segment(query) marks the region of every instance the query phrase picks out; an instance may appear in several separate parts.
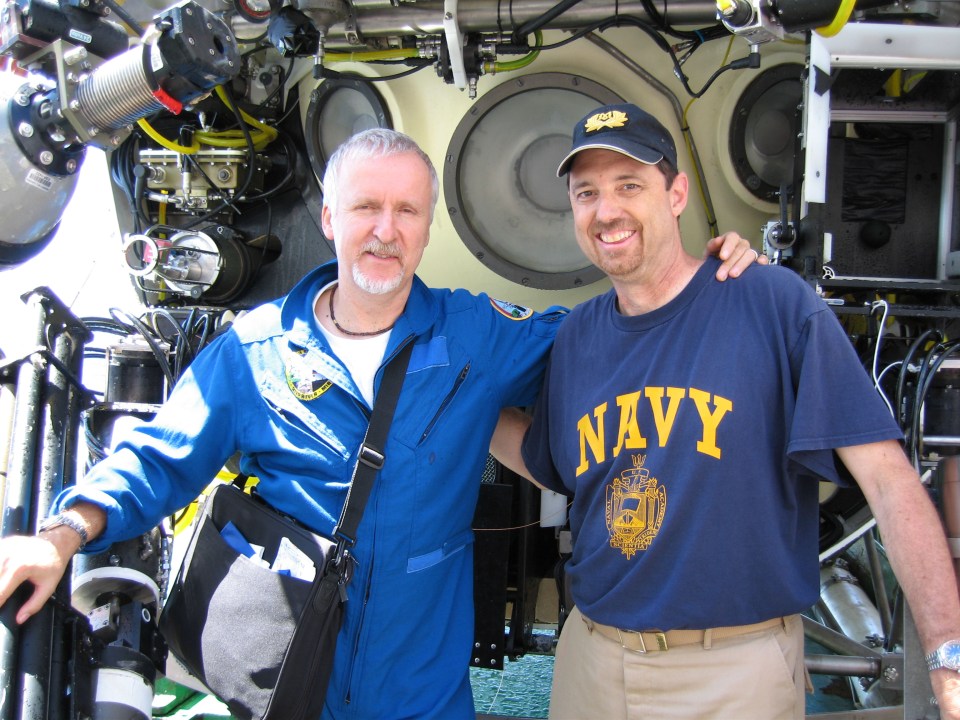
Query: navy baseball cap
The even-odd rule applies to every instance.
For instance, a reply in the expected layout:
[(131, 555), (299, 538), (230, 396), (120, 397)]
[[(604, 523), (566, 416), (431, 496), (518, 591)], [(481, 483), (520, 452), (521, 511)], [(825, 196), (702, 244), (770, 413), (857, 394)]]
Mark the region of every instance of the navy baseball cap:
[(632, 104), (607, 105), (593, 111), (581, 120), (574, 128), (572, 148), (557, 168), (557, 176), (561, 177), (567, 173), (575, 155), (584, 149), (606, 149), (621, 153), (643, 163), (653, 165), (665, 159), (677, 168), (677, 159), (675, 143), (669, 132), (656, 118)]

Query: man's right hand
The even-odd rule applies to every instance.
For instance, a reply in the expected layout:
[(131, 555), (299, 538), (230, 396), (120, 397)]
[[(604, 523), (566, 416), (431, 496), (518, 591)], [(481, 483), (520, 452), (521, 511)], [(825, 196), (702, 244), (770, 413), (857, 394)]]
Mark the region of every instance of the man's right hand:
[(53, 593), (64, 574), (69, 562), (79, 547), (79, 536), (69, 528), (63, 527), (46, 532), (39, 536), (11, 536), (0, 540), (0, 606), (4, 605), (20, 585), (27, 581), (33, 583), (34, 591), (16, 614), (16, 623), (21, 624), (38, 612)]

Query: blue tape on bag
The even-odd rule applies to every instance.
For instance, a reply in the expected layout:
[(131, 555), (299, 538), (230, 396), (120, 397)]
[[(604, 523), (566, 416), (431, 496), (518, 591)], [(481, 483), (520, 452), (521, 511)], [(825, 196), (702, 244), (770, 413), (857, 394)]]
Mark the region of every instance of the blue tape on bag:
[(256, 554), (253, 548), (242, 534), (231, 521), (228, 521), (221, 531), (221, 535), (228, 545), (237, 552), (248, 557), (252, 557)]

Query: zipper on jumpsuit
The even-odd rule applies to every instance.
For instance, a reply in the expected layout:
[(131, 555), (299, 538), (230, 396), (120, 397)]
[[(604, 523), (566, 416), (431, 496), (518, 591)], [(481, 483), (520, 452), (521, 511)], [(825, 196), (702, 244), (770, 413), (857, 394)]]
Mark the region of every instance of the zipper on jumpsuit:
[[(350, 669), (346, 678), (346, 694), (343, 701), (345, 705), (350, 705), (352, 701), (352, 679), (355, 673), (357, 662), (358, 649), (360, 645), (360, 640), (363, 634), (365, 613), (371, 591), (374, 568), (374, 558), (372, 554), (369, 560), (369, 570), (366, 576), (360, 615), (358, 620), (356, 634), (353, 640)], [(383, 362), (378, 370), (381, 377), (384, 369), (408, 342), (415, 342), (415, 336), (411, 335), (398, 345), (394, 352)], [(369, 422), (371, 413), (367, 413)]]
[(426, 439), (449, 404), (465, 380), (471, 368), (471, 364), (469, 361), (463, 368), (457, 378), (452, 388), (442, 402), (437, 412), (426, 428), (419, 441), (419, 445)]

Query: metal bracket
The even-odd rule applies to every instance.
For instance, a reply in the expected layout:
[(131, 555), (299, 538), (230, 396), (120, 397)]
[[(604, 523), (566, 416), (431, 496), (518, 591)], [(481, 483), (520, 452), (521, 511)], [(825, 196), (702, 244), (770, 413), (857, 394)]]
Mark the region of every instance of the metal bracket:
[(443, 26), (448, 48), (450, 63), (454, 85), (463, 91), (467, 86), (467, 78), (463, 53), (463, 36), (458, 23), (458, 0), (444, 0)]

